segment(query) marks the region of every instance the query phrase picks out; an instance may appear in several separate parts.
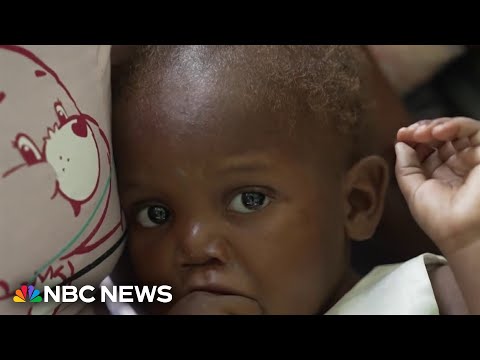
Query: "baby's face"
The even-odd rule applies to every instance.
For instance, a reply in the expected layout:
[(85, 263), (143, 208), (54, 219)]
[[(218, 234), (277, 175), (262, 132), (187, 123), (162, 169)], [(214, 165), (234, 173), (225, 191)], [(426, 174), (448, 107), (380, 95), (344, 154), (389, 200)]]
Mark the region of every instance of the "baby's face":
[(172, 286), (173, 299), (172, 303), (151, 305), (151, 313), (166, 314), (179, 300), (195, 291), (209, 291), (218, 295), (233, 294), (253, 299), (265, 314), (311, 314), (323, 310), (342, 282), (347, 272), (348, 252), (344, 232), (343, 155), (338, 150), (337, 138), (331, 134), (319, 134), (309, 121), (298, 122), (292, 130), (288, 125), (290, 114), (270, 111), (260, 105), (253, 111), (243, 105), (234, 92), (199, 83), (195, 86), (175, 86), (163, 89), (158, 85), (158, 94), (150, 93), (132, 96), (116, 108), (114, 142), (121, 200), (128, 222), (131, 260), (138, 280), (143, 284)]

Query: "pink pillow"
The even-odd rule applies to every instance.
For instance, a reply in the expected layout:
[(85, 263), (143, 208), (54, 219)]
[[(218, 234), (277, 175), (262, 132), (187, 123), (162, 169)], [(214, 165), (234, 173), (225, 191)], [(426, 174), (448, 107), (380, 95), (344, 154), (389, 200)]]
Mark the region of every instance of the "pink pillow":
[(0, 314), (56, 313), (67, 314), (86, 312), (86, 305), (80, 302), (72, 304), (32, 303), (27, 298), (25, 303), (14, 302), (13, 298), (17, 289), (23, 284), (33, 285), (42, 293), (44, 285), (70, 284), (79, 286), (90, 285), (97, 287), (113, 268), (122, 250), (124, 228), (118, 199), (111, 146), (110, 105), (110, 45), (73, 46), (69, 45), (0, 46)]

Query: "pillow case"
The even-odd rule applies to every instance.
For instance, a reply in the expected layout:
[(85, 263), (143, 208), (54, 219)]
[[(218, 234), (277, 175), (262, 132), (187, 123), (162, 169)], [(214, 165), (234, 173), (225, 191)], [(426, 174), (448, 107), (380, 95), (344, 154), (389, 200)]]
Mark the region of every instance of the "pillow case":
[[(30, 302), (29, 298), (36, 288), (42, 296), (44, 286), (69, 285), (98, 287), (102, 280), (111, 273), (123, 249), (124, 224), (118, 199), (111, 144), (110, 118), (111, 114), (110, 87), (110, 45), (0, 45), (0, 314), (64, 314), (91, 313), (90, 306), (81, 302), (59, 304), (50, 302)], [(21, 285), (27, 285), (22, 289), (28, 294), (22, 295)]]

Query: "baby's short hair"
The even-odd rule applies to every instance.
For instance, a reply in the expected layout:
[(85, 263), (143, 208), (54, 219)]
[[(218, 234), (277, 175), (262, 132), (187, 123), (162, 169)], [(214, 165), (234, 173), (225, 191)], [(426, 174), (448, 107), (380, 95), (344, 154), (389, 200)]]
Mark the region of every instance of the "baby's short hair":
[(169, 81), (184, 80), (181, 76), (186, 71), (197, 79), (212, 73), (217, 74), (223, 71), (241, 71), (240, 82), (234, 83), (242, 89), (243, 100), (254, 107), (260, 97), (273, 111), (285, 110), (292, 114), (292, 125), (302, 116), (312, 116), (337, 130), (341, 135), (353, 135), (356, 155), (362, 151), (356, 146), (364, 142), (366, 130), (370, 123), (368, 110), (373, 103), (368, 81), (370, 61), (366, 51), (362, 46), (336, 45), (261, 45), (169, 46), (148, 45), (139, 47), (128, 66), (120, 77), (123, 81), (116, 86), (120, 97), (148, 90), (150, 86), (164, 79), (166, 72), (160, 69), (169, 68)]

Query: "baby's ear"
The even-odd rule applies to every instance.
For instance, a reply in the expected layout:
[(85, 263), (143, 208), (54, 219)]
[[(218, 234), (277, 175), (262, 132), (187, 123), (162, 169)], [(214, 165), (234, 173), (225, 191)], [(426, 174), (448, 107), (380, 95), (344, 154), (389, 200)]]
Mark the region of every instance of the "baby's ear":
[(362, 159), (352, 166), (347, 173), (345, 184), (345, 230), (348, 237), (352, 240), (360, 241), (368, 239), (372, 237), (383, 214), (384, 204), (389, 177), (388, 163), (381, 156), (369, 156)]

